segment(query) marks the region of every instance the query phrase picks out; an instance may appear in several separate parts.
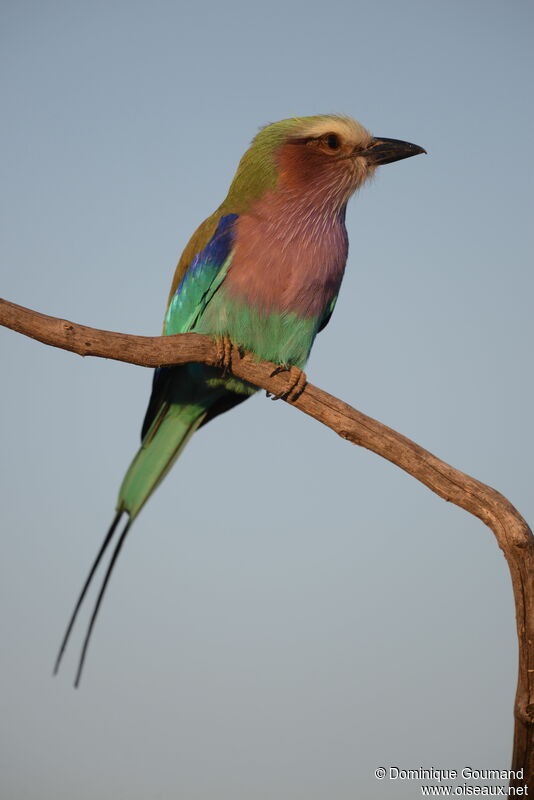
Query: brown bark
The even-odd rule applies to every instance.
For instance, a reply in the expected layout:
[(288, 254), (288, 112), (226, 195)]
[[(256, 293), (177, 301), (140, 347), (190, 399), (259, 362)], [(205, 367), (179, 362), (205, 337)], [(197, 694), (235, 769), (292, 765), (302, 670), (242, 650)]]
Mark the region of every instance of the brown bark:
[[(526, 785), (534, 791), (534, 539), (527, 523), (505, 497), (495, 490), (447, 464), (414, 442), (311, 384), (307, 384), (306, 389), (292, 405), (331, 428), (343, 438), (370, 450), (394, 463), (446, 500), (455, 504), (478, 517), (492, 530), (508, 562), (514, 592), (519, 650), (519, 671), (515, 707), (515, 725), (512, 770), (524, 770), (524, 778), (510, 781), (512, 785)], [(0, 299), (0, 324), (50, 345), (62, 348), (83, 356), (99, 356), (148, 367), (185, 363), (195, 361), (217, 366), (219, 362), (220, 349), (212, 338), (192, 333), (166, 337), (143, 337), (98, 330), (42, 314)], [(275, 365), (257, 361), (249, 354), (241, 355), (233, 349), (231, 369), (233, 374), (275, 394), (285, 390), (288, 380), (287, 372), (271, 376)]]

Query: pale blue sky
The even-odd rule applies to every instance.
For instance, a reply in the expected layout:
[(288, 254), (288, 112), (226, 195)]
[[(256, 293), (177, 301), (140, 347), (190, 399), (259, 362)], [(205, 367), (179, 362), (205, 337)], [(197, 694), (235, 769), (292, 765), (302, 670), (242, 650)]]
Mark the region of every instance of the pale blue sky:
[[(508, 768), (517, 662), (513, 602), (507, 566), (491, 534), (479, 521), (445, 503), (390, 464), (350, 445), (293, 409), (259, 396), (201, 430), (138, 519), (117, 568), (95, 633), (80, 692), (70, 688), (84, 623), (78, 628), (59, 679), (50, 676), (54, 655), (77, 592), (111, 518), (119, 482), (136, 448), (151, 377), (146, 369), (79, 357), (3, 332), (2, 461), (0, 764), (4, 796), (21, 800), (139, 800), (180, 797), (189, 800), (348, 800), (356, 797), (406, 799), (417, 797), (417, 786), (373, 779), (376, 767)], [(288, 3), (3, 2), (0, 7), (2, 297), (97, 327), (157, 335), (174, 266), (192, 230), (221, 202), (240, 156), (259, 126), (284, 117), (336, 111), (353, 115), (377, 134), (417, 142), (429, 155), (389, 165), (351, 203), (347, 217), (350, 247), (346, 278), (332, 323), (318, 339), (307, 370), (311, 380), (506, 494), (530, 522), (534, 519), (531, 454), (534, 445), (532, 343), (532, 63), (533, 5), (525, 0)]]

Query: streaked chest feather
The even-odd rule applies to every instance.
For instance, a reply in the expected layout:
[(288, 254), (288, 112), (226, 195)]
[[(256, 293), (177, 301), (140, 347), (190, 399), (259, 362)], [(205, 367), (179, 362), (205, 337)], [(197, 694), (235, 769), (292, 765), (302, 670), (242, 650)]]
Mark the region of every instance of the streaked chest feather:
[(265, 311), (291, 312), (306, 318), (322, 315), (330, 302), (338, 293), (346, 263), (348, 243), (344, 220), (344, 208), (319, 208), (298, 203), (277, 206), (276, 202), (269, 198), (256, 205), (251, 214), (243, 215), (237, 220), (232, 263), (225, 281), (225, 285), (229, 296)]

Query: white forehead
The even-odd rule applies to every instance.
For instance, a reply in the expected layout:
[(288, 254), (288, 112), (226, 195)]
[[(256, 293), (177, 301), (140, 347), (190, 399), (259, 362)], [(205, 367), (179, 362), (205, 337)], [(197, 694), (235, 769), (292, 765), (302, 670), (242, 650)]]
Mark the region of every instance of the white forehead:
[(313, 118), (305, 127), (301, 135), (312, 136), (321, 136), (330, 133), (336, 133), (344, 140), (355, 145), (370, 139), (371, 135), (368, 130), (358, 122), (349, 116), (326, 116)]

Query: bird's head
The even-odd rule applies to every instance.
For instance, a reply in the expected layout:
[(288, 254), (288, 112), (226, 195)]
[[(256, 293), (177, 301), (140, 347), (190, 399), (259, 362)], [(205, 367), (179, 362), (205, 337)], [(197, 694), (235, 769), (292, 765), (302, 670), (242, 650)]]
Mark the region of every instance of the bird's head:
[(344, 205), (353, 192), (372, 176), (378, 166), (426, 152), (423, 148), (404, 141), (375, 137), (358, 122), (349, 117), (337, 115), (324, 115), (283, 120), (269, 125), (260, 130), (241, 160), (227, 199), (245, 208), (271, 190), (281, 192), (295, 198), (315, 198), (322, 205), (326, 198), (337, 206)]

